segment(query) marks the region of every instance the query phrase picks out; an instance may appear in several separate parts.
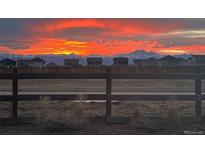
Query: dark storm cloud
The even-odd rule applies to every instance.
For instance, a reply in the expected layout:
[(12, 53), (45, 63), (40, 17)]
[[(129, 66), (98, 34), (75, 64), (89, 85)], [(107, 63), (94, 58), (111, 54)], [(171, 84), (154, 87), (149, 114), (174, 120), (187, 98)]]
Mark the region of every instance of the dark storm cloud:
[(72, 40), (85, 41), (92, 41), (96, 39), (96, 37), (98, 37), (104, 33), (110, 31), (110, 30), (106, 28), (90, 27), (79, 27), (75, 28), (69, 28), (61, 30), (56, 31), (55, 33), (50, 36), (60, 38)]
[(171, 37), (169, 38), (164, 38), (159, 40), (157, 40), (165, 46), (165, 47), (180, 46), (195, 45), (195, 44), (200, 45), (204, 45), (205, 43), (205, 38), (201, 37), (203, 38), (191, 38), (175, 37)]
[(0, 46), (8, 47), (10, 49), (15, 49), (13, 50), (20, 49), (26, 49), (30, 48), (31, 44), (31, 41), (36, 34), (37, 33), (33, 33), (29, 28), (34, 25), (37, 25), (44, 22), (47, 22), (51, 19), (22, 19), (14, 18), (16, 19), (10, 18), (1, 18), (0, 21)]
[(0, 35), (1, 39), (3, 37), (8, 37), (6, 38), (11, 37), (15, 38), (24, 37), (28, 37), (30, 33), (31, 32), (27, 31), (27, 27), (30, 20), (26, 19), (0, 19)]
[(9, 37), (16, 38), (27, 38), (31, 37), (37, 33), (35, 32), (33, 32), (30, 28), (33, 26), (37, 26), (37, 27), (44, 23), (51, 23), (51, 24), (57, 20), (58, 19), (41, 19), (35, 18), (37, 19), (27, 18), (0, 18), (0, 37), (4, 37), (9, 38)]
[[(199, 19), (195, 18), (197, 19), (181, 19), (181, 22), (185, 23), (184, 24), (184, 28), (187, 29), (205, 29), (205, 19), (203, 18), (197, 18)], [(180, 19), (178, 19), (176, 20), (180, 21)]]
[[(184, 26), (178, 28), (181, 29), (205, 29), (205, 18), (162, 18), (158, 19), (146, 19), (151, 21), (155, 24), (158, 24), (164, 26), (169, 26), (169, 24), (174, 23), (183, 25)], [(151, 24), (150, 26), (152, 26)]]
[(30, 48), (31, 44), (31, 41), (25, 40), (10, 39), (0, 39), (0, 46), (8, 47), (10, 49), (15, 49), (13, 50), (18, 49), (26, 49)]

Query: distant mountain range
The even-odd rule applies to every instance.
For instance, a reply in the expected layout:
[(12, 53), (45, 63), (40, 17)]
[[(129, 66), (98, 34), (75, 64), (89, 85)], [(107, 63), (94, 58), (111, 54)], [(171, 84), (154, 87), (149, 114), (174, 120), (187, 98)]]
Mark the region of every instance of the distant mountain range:
[[(64, 59), (73, 58), (79, 58), (81, 64), (85, 64), (86, 62), (86, 58), (89, 57), (103, 57), (103, 61), (104, 65), (111, 65), (112, 63), (112, 58), (115, 57), (125, 57), (129, 58), (130, 63), (132, 63), (133, 59), (143, 59), (154, 58), (158, 59), (163, 57), (167, 55), (162, 55), (157, 53), (145, 51), (143, 50), (136, 50), (136, 51), (128, 53), (115, 55), (113, 56), (108, 56), (94, 55), (80, 56), (76, 54), (73, 53), (68, 55), (62, 54), (56, 55), (52, 54), (42, 55), (28, 55), (24, 56), (20, 55), (15, 55), (3, 54), (5, 53), (0, 54), (0, 60), (3, 59), (8, 58), (17, 60), (18, 59), (31, 59), (35, 57), (39, 57), (45, 60), (46, 60), (47, 64), (51, 62), (59, 65), (63, 65), (64, 63)], [(178, 58), (188, 59), (189, 58), (193, 56), (190, 54), (182, 54), (180, 55), (172, 55)]]

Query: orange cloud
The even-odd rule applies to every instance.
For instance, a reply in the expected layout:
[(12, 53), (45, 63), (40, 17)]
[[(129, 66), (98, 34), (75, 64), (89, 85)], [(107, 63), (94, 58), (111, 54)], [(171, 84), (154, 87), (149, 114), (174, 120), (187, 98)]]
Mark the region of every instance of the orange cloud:
[(185, 54), (183, 53), (190, 54), (203, 54), (205, 51), (205, 45), (189, 45), (185, 46), (178, 46), (167, 48), (161, 49), (160, 52), (166, 54), (164, 53), (169, 54)]
[(153, 41), (131, 40), (124, 40), (100, 41), (85, 42), (77, 41), (71, 41), (60, 39), (51, 39), (46, 38), (42, 39), (36, 40), (31, 43), (31, 47), (27, 49), (10, 49), (7, 47), (0, 46), (0, 51), (5, 51), (11, 53), (15, 53), (25, 55), (31, 54), (35, 55), (42, 54), (69, 54), (73, 53), (81, 55), (96, 54), (109, 55), (113, 55), (123, 53), (127, 53), (133, 51), (142, 49), (148, 51), (152, 51), (157, 52), (163, 54), (179, 54), (188, 53), (192, 54), (194, 53), (198, 54), (204, 51), (205, 51), (205, 46), (203, 45), (175, 46), (171, 47), (167, 47), (157, 41)]
[(126, 35), (136, 35), (136, 34), (140, 35), (145, 34), (149, 35), (152, 34), (156, 34), (165, 32), (169, 32), (176, 29), (177, 28), (183, 27), (182, 23), (175, 22), (171, 22), (168, 24), (165, 22), (161, 22), (150, 19), (149, 20), (145, 19), (140, 19), (136, 20), (132, 19), (96, 19), (90, 18), (92, 19), (57, 19), (53, 21), (43, 22), (44, 23), (34, 25), (30, 27), (28, 27), (29, 29), (35, 32), (40, 32), (55, 33), (55, 32), (63, 29), (76, 28), (90, 27), (101, 28), (105, 28), (109, 30), (104, 34), (115, 35), (113, 36)]
[[(31, 23), (32, 19), (31, 18), (27, 24), (25, 20), (23, 26), (18, 22), (18, 27), (19, 29), (15, 31), (15, 26), (13, 33), (16, 34), (14, 41), (13, 39), (12, 28), (6, 31), (2, 31), (2, 35), (0, 38), (0, 52), (4, 52), (22, 54), (68, 54), (73, 53), (82, 55), (93, 54), (111, 55), (130, 52), (142, 49), (148, 51), (156, 52), (164, 54), (199, 53), (205, 53), (205, 45), (199, 43), (197, 39), (199, 36), (202, 37), (201, 41), (203, 44), (204, 36), (204, 30), (188, 30), (181, 30), (186, 25), (179, 20), (175, 21), (173, 20), (169, 21), (164, 19), (50, 19), (52, 20), (47, 19), (34, 22)], [(180, 45), (179, 41), (185, 35), (186, 35)], [(21, 35), (24, 28), (25, 26), (25, 35)], [(26, 45), (22, 45), (26, 42), (24, 40), (30, 41)], [(1, 39), (5, 39), (6, 36), (8, 36), (7, 40), (1, 41)], [(196, 39), (194, 43), (192, 43), (192, 39)], [(174, 45), (176, 41), (178, 41), (178, 45)], [(86, 31), (90, 33), (82, 33)], [(169, 40), (170, 42), (167, 46)], [(165, 40), (165, 38), (169, 39)]]

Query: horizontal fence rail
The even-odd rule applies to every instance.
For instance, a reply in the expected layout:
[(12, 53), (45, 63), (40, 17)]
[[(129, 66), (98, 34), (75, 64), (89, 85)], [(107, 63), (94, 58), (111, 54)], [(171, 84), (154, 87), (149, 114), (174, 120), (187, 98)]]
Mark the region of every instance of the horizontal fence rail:
[[(127, 67), (123, 68), (117, 67), (101, 67), (97, 68), (87, 67), (79, 67), (75, 68), (28, 68), (0, 69), (0, 79), (12, 80), (12, 95), (0, 95), (0, 101), (11, 101), (11, 117), (18, 117), (18, 101), (23, 101), (30, 100), (28, 101), (39, 100), (45, 96), (49, 96), (51, 100), (75, 100), (77, 95), (78, 94), (41, 94), (43, 95), (35, 94), (18, 94), (18, 80), (35, 79), (106, 79), (106, 90), (105, 94), (90, 94), (86, 95), (87, 100), (106, 100), (106, 116), (111, 116), (112, 110), (112, 100), (132, 100), (155, 101), (165, 101), (170, 100), (170, 97), (174, 97), (178, 101), (195, 101), (195, 114), (200, 117), (201, 113), (201, 106), (202, 100), (205, 100), (205, 95), (202, 94), (201, 85), (201, 80), (205, 79), (205, 67), (200, 67), (168, 68), (143, 68)], [(156, 95), (148, 94), (150, 95), (144, 94), (137, 95), (133, 94), (129, 95), (121, 94), (112, 94), (112, 79), (176, 79), (191, 80), (195, 80), (195, 93), (186, 95), (182, 94), (175, 95), (173, 94), (169, 95), (165, 94)]]

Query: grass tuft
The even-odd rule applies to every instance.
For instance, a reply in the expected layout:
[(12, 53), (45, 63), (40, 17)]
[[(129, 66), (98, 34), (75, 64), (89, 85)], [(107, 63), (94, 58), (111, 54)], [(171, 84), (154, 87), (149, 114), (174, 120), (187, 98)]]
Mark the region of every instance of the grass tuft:
[(87, 110), (85, 102), (87, 97), (85, 96), (77, 96), (75, 100), (69, 104), (70, 103), (64, 104), (66, 105), (65, 110), (61, 111), (57, 110), (53, 107), (53, 103), (51, 104), (50, 98), (46, 96), (45, 97), (41, 97), (40, 102), (40, 107), (35, 113), (36, 117), (36, 121), (37, 123), (41, 123), (43, 130), (48, 133), (71, 133), (74, 131), (80, 131), (84, 125), (88, 122), (88, 120), (86, 116), (86, 110)]
[(177, 127), (181, 126), (182, 123), (181, 122), (179, 114), (179, 107), (176, 101), (176, 98), (175, 97), (171, 97), (169, 101), (168, 102), (168, 109), (166, 117), (165, 115), (165, 120), (167, 124), (168, 128), (172, 129)]

